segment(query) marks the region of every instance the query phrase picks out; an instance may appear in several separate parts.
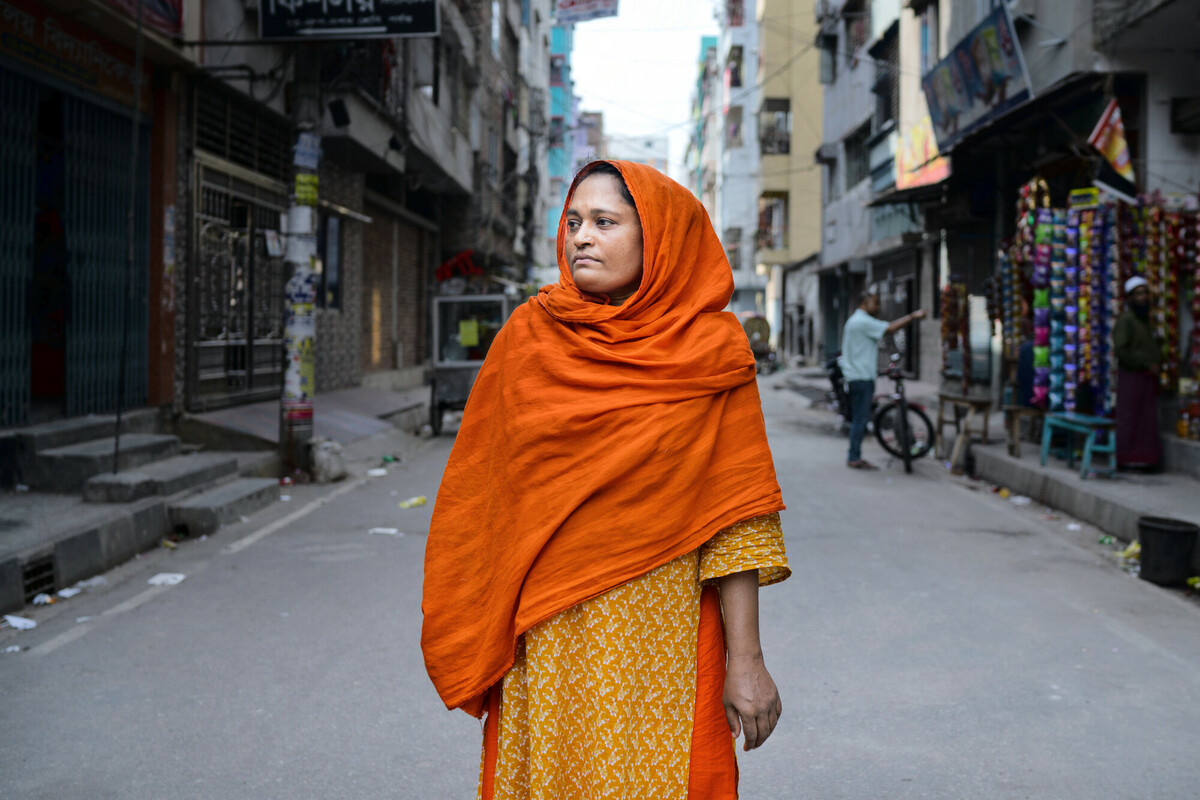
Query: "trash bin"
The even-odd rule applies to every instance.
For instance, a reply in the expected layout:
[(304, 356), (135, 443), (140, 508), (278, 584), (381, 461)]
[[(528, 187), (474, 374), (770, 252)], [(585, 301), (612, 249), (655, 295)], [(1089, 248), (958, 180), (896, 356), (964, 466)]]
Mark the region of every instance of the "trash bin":
[(1138, 519), (1139, 539), (1141, 545), (1139, 577), (1162, 586), (1172, 586), (1184, 584), (1193, 573), (1192, 560), (1200, 528), (1189, 522), (1161, 517), (1143, 516)]

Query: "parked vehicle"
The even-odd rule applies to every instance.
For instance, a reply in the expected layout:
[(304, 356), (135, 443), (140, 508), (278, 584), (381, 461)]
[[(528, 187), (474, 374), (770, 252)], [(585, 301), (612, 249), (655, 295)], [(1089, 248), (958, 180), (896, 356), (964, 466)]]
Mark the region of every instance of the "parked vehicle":
[(904, 385), (904, 375), (899, 365), (900, 354), (892, 354), (888, 368), (880, 375), (892, 379), (894, 386), (891, 395), (877, 395), (873, 402), (874, 435), (888, 453), (902, 460), (907, 473), (912, 473), (912, 462), (926, 455), (935, 442), (933, 425), (921, 404), (911, 403), (907, 400)]

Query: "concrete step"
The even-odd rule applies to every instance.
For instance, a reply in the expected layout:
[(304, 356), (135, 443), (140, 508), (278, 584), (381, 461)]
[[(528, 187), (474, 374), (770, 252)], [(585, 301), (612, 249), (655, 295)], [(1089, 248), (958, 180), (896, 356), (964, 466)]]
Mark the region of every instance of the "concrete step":
[[(15, 436), (22, 453), (32, 454), (114, 435), (115, 415), (87, 415), (23, 428), (15, 431)], [(138, 409), (122, 413), (122, 433), (149, 433), (154, 432), (158, 413), (153, 409)]]
[(238, 471), (238, 460), (235, 454), (229, 453), (200, 453), (180, 455), (146, 464), (134, 470), (115, 473), (108, 472), (97, 474), (86, 481), (84, 488), (84, 499), (89, 502), (126, 503), (151, 495), (170, 495), (217, 481)]
[(175, 530), (185, 530), (192, 537), (214, 533), (221, 525), (233, 522), (277, 500), (279, 496), (279, 480), (272, 478), (243, 478), (225, 484), (182, 501), (170, 504), (168, 508), (169, 521)]
[[(113, 472), (114, 438), (103, 438), (41, 451), (36, 454), (26, 475), (30, 488), (42, 491), (72, 492), (81, 490), (88, 479), (102, 472)], [(144, 464), (177, 455), (181, 449), (178, 437), (158, 434), (131, 433), (122, 435), (118, 464), (118, 470), (131, 470)]]

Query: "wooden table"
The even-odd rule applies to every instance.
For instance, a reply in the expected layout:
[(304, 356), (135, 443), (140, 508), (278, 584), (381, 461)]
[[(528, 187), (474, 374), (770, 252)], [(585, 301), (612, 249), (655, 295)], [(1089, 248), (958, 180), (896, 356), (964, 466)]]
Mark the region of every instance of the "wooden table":
[[(939, 392), (938, 397), (939, 404), (936, 428), (936, 447), (940, 457), (945, 457), (943, 429), (946, 424), (953, 424), (957, 432), (952, 454), (949, 459), (952, 472), (959, 473), (962, 469), (962, 460), (977, 417), (982, 416), (981, 442), (985, 444), (989, 441), (988, 432), (991, 403), (990, 398), (968, 396), (946, 392)], [(960, 423), (958, 411), (961, 407), (966, 410), (966, 419)], [(946, 416), (947, 409), (952, 412), (950, 417)]]
[(1023, 417), (1029, 417), (1031, 421), (1031, 435), (1035, 441), (1040, 441), (1041, 427), (1046, 410), (1037, 407), (1018, 405), (1006, 405), (1001, 408), (1005, 416), (1005, 426), (1007, 433), (1008, 454), (1020, 459), (1020, 422)]

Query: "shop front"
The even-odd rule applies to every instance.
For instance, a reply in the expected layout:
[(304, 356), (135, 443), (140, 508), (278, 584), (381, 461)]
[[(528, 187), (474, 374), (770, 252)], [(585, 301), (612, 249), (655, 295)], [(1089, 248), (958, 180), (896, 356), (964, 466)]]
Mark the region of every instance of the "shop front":
[[(15, 426), (64, 417), (114, 411), (120, 397), (126, 407), (145, 404), (148, 391), (148, 316), (152, 111), (149, 69), (141, 76), (140, 111), (134, 112), (134, 53), (36, 2), (5, 0), (0, 18), (0, 427)], [(132, 185), (132, 119), (136, 117), (139, 139)], [(132, 281), (132, 304), (126, 302), (126, 280)], [(128, 221), (133, 212), (132, 264)], [(125, 361), (125, 385), (120, 387), (122, 357)]]

